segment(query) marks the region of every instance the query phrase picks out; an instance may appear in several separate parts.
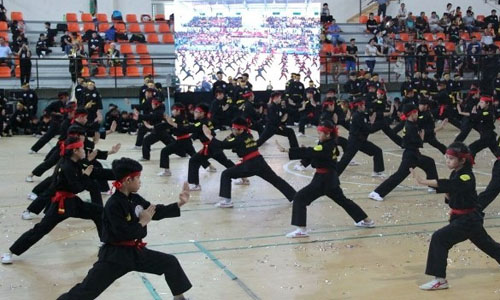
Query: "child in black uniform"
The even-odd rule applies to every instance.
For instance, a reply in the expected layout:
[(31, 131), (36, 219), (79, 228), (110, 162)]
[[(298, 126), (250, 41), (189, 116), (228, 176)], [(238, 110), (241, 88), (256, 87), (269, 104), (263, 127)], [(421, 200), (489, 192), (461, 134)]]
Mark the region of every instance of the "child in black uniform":
[[(409, 168), (421, 167), (426, 173), (428, 179), (437, 179), (437, 172), (435, 163), (433, 159), (427, 156), (422, 155), (419, 150), (423, 144), (424, 132), (420, 131), (417, 124), (418, 116), (418, 110), (414, 104), (406, 104), (403, 109), (403, 119), (405, 119), (405, 126), (403, 130), (403, 143), (402, 143), (404, 150), (401, 163), (397, 171), (388, 178), (372, 192), (369, 194), (369, 198), (376, 201), (383, 201), (385, 196), (389, 193), (409, 175)], [(434, 190), (429, 189), (429, 192), (433, 192)]]
[(10, 252), (5, 254), (2, 258), (2, 263), (7, 264), (12, 263), (12, 254), (20, 255), (27, 250), (52, 230), (56, 225), (70, 217), (85, 219), (91, 219), (96, 225), (98, 234), (101, 235), (101, 221), (102, 207), (92, 203), (83, 202), (76, 194), (80, 193), (90, 185), (90, 176), (93, 171), (94, 165), (89, 165), (84, 171), (80, 163), (85, 157), (84, 144), (79, 137), (68, 137), (65, 142), (62, 153), (65, 153), (56, 166), (54, 175), (53, 176), (55, 193), (51, 200), (51, 204), (42, 220), (32, 228), (19, 237), (16, 241), (10, 248)]
[(278, 143), (278, 149), (282, 152), (288, 152), (290, 159), (304, 159), (308, 160), (316, 170), (312, 181), (306, 186), (296, 193), (293, 200), (292, 225), (298, 226), (296, 230), (285, 236), (292, 238), (307, 237), (308, 235), (306, 227), (307, 207), (316, 199), (324, 195), (329, 197), (342, 207), (354, 220), (356, 226), (363, 227), (375, 227), (374, 223), (358, 205), (351, 200), (345, 197), (342, 191), (336, 169), (336, 164), (339, 153), (336, 142), (337, 134), (337, 129), (331, 121), (322, 121), (318, 127), (319, 143), (314, 147), (298, 147), (287, 149), (283, 148)]
[(446, 166), (453, 171), (448, 179), (438, 179), (426, 180), (417, 175), (413, 168), (409, 170), (419, 184), (435, 188), (438, 193), (445, 193), (445, 201), (450, 207), (450, 223), (433, 234), (430, 244), (427, 261), (426, 274), (436, 277), (433, 280), (419, 287), (424, 290), (436, 290), (449, 288), (446, 278), (446, 271), (448, 252), (454, 245), (468, 239), (481, 250), (500, 263), (500, 244), (496, 242), (488, 235), (483, 226), (483, 214), (477, 198), (475, 177), (472, 171), (473, 159), (471, 151), (462, 142), (453, 142), (446, 151)]
[(225, 208), (233, 207), (233, 203), (231, 199), (231, 179), (240, 178), (244, 178), (257, 175), (274, 186), (283, 193), (288, 200), (292, 201), (296, 192), (295, 189), (273, 171), (266, 162), (258, 150), (257, 144), (249, 130), (247, 122), (243, 118), (239, 117), (233, 120), (232, 125), (232, 134), (222, 141), (217, 140), (213, 137), (209, 128), (205, 125), (203, 130), (208, 139), (213, 143), (220, 144), (221, 149), (232, 149), (242, 160), (240, 163), (223, 171), (220, 180), (220, 191), (219, 195), (222, 199), (217, 205), (218, 207)]
[(185, 183), (178, 202), (167, 205), (154, 205), (144, 199), (137, 193), (141, 185), (140, 174), (142, 166), (139, 162), (126, 158), (113, 161), (112, 168), (116, 178), (120, 178), (113, 183), (117, 190), (109, 199), (105, 206), (103, 216), (103, 226), (101, 240), (104, 244), (99, 250), (98, 259), (83, 281), (75, 286), (68, 292), (60, 296), (58, 300), (80, 300), (95, 299), (110, 285), (117, 279), (131, 271), (143, 272), (164, 275), (175, 300), (185, 299), (183, 293), (189, 290), (192, 286), (178, 261), (174, 256), (145, 248), (146, 244), (141, 240), (147, 236), (147, 225), (150, 221), (180, 216), (180, 207), (187, 203), (189, 196), (188, 185)]

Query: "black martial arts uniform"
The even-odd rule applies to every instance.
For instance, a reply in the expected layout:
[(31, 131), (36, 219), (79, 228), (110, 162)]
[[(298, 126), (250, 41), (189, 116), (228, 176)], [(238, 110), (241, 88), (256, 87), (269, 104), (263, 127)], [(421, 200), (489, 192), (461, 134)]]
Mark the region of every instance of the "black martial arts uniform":
[(286, 109), (282, 108), (281, 104), (277, 104), (273, 102), (271, 102), (268, 107), (267, 116), (267, 121), (264, 130), (260, 136), (257, 142), (257, 146), (260, 147), (261, 145), (275, 134), (287, 137), (289, 141), (290, 147), (298, 147), (298, 142), (294, 131), (292, 128), (286, 127), (286, 120), (281, 121), (285, 114), (287, 114)]

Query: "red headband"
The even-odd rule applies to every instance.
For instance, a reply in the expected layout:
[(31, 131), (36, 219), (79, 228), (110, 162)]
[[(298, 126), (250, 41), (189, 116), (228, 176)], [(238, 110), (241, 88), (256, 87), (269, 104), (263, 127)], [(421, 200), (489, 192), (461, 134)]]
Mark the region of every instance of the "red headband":
[(152, 102), (152, 104), (158, 105), (162, 104), (160, 103), (162, 102), (156, 99), (153, 99)]
[(197, 107), (193, 110), (196, 112), (201, 112), (206, 113), (206, 112), (203, 108), (199, 107)]
[(332, 101), (325, 101), (324, 103), (323, 101), (323, 106), (332, 105), (334, 105), (334, 102)]
[(467, 160), (473, 165), (475, 164), (474, 158), (471, 153), (466, 153), (458, 152), (452, 149), (447, 149), (446, 154), (452, 156), (456, 157), (460, 159), (464, 158)]
[(241, 129), (246, 130), (247, 128), (247, 126), (233, 123), (232, 126), (233, 129)]
[(381, 94), (385, 95), (387, 93), (382, 89), (378, 89), (377, 92), (377, 94)]
[(83, 141), (79, 141), (74, 143), (66, 145), (63, 143), (60, 144), (60, 156), (64, 156), (66, 150), (70, 150), (74, 149), (83, 148), (84, 146), (84, 145)]
[(338, 134), (338, 128), (334, 127), (335, 128), (329, 128), (325, 126), (320, 125), (320, 126), (317, 127), (317, 131), (319, 132), (323, 132), (327, 134), (332, 133)]
[(133, 172), (128, 174), (122, 178), (113, 182), (112, 184), (116, 189), (120, 189), (123, 185), (123, 182), (129, 178), (131, 178), (136, 177), (141, 175), (141, 172), (139, 171), (135, 172)]
[(242, 96), (246, 98), (250, 97), (250, 96), (254, 95), (253, 92), (249, 91), (251, 92), (244, 93)]
[(175, 106), (175, 104), (172, 108), (172, 110), (177, 110), (184, 111), (184, 107), (180, 106)]
[(350, 103), (350, 108), (352, 109), (358, 107), (362, 105), (365, 105), (365, 101), (357, 101), (359, 102), (354, 102)]
[(482, 96), (480, 99), (480, 101), (487, 102), (491, 102), (493, 101), (492, 97), (486, 96)]
[(401, 120), (404, 121), (411, 115), (415, 113), (418, 113), (418, 109), (414, 109), (406, 113), (403, 113), (400, 117)]

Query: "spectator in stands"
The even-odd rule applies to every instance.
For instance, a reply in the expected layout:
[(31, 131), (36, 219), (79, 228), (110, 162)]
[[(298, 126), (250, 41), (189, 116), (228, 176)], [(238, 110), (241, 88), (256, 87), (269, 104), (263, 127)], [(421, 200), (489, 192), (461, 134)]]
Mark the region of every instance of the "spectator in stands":
[(321, 12), (321, 22), (323, 23), (330, 22), (332, 19), (328, 5), (328, 3), (324, 3)]
[(460, 39), (460, 32), (459, 28), (455, 22), (453, 22), (450, 27), (448, 31), (449, 37), (449, 41), (454, 42), (456, 45)]
[(436, 72), (435, 76), (439, 81), (444, 71), (444, 68), (447, 52), (442, 38), (438, 38), (438, 44), (433, 47), (436, 58)]
[(374, 70), (376, 62), (376, 57), (379, 56), (383, 56), (383, 55), (378, 49), (376, 46), (376, 41), (373, 37), (366, 46), (365, 50), (365, 54), (367, 57), (365, 61), (368, 68), (368, 73), (372, 74)]
[(417, 71), (422, 73), (426, 71), (429, 53), (429, 49), (426, 42), (421, 42), (416, 49), (417, 65)]
[(331, 54), (332, 58), (331, 60), (333, 65), (332, 68), (333, 75), (334, 81), (338, 81), (339, 76), (342, 72), (342, 68), (341, 57), (343, 57), (345, 53), (341, 47), (340, 45), (334, 45)]
[(411, 33), (415, 32), (416, 30), (416, 26), (414, 17), (412, 13), (413, 12), (409, 12), (406, 21), (405, 25), (406, 31), (406, 32)]
[(47, 44), (49, 47), (53, 47), (54, 45), (54, 41), (55, 37), (57, 34), (57, 30), (51, 29), (51, 23), (49, 22), (45, 22), (44, 24), (46, 31), (47, 40)]
[(455, 15), (455, 11), (452, 7), (452, 3), (448, 3), (446, 7), (445, 13), (451, 18), (452, 17)]
[(462, 18), (458, 16), (455, 16), (452, 22), (452, 24), (455, 24), (459, 30), (464, 30), (465, 28)]
[(12, 21), (12, 22), (10, 25), (12, 37), (12, 41), (13, 40), (17, 39), (17, 36), (24, 32), (24, 25), (19, 23), (18, 21)]
[(377, 22), (374, 18), (374, 14), (372, 13), (370, 13), (369, 16), (369, 18), (366, 24), (366, 31), (373, 34), (378, 27), (378, 23)]
[(93, 57), (91, 56), (95, 53), (97, 53), (100, 58), (102, 55), (103, 42), (101, 37), (94, 31), (92, 34), (91, 38), (88, 41), (88, 45), (89, 57)]
[(477, 80), (477, 78), (479, 70), (479, 63), (481, 51), (482, 50), (481, 45), (477, 40), (476, 36), (472, 36), (471, 41), (467, 47), (467, 51), (469, 67), (473, 70), (474, 74), (474, 80)]
[(351, 37), (350, 42), (350, 43), (346, 48), (346, 54), (345, 58), (346, 68), (346, 72), (348, 73), (352, 71), (356, 71), (356, 65), (358, 50), (358, 48), (355, 43), (355, 39)]
[(401, 29), (405, 26), (407, 15), (407, 10), (405, 6), (405, 3), (401, 3), (397, 15), (398, 24)]
[(25, 39), (24, 33), (19, 34), (16, 39), (12, 42), (10, 46), (13, 53), (17, 53), (21, 48), (23, 44), (28, 44), (28, 41), (26, 37)]
[(7, 22), (8, 22), (7, 17), (7, 10), (2, 3), (1, 5), (0, 3), (0, 21)]
[(8, 44), (3, 37), (0, 37), (0, 64), (7, 64), (7, 65), (11, 70), (11, 75), (14, 76), (14, 67), (15, 67), (12, 61), (12, 53), (11, 49)]
[(24, 43), (20, 48), (17, 54), (19, 58), (20, 64), (20, 76), (21, 86), (22, 86), (27, 83), (29, 84), (31, 72), (32, 63), (31, 62), (31, 58), (32, 54), (31, 51), (26, 43)]
[(427, 21), (427, 16), (426, 18), (425, 12), (421, 12), (419, 17), (416, 18), (415, 26), (417, 34), (417, 39), (423, 39), (423, 33), (428, 32), (429, 32), (429, 25)]
[(441, 19), (439, 25), (439, 26), (443, 28), (443, 32), (446, 33), (448, 33), (448, 30), (451, 25), (451, 22), (448, 16), (449, 15), (445, 13)]
[(497, 13), (495, 9), (491, 10), (491, 15), (487, 16), (484, 20), (484, 21), (486, 25), (491, 24), (492, 24), (495, 31), (496, 32), (498, 32), (499, 26), (499, 22), (498, 17), (496, 13)]
[(387, 0), (376, 0), (378, 4), (378, 16), (382, 16), (384, 19), (386, 16), (386, 11), (388, 4), (389, 6), (389, 1)]
[(116, 50), (116, 45), (115, 43), (111, 43), (109, 48), (107, 52), (106, 51), (107, 65), (110, 67), (120, 66), (121, 65), (120, 52), (117, 48)]
[(47, 55), (51, 53), (52, 51), (48, 46), (46, 41), (46, 37), (45, 34), (41, 33), (39, 37), (38, 41), (36, 45), (36, 53), (38, 56), (38, 57), (42, 58)]
[(340, 34), (342, 31), (339, 25), (337, 24), (335, 19), (332, 19), (331, 25), (328, 28), (328, 34), (329, 34), (331, 38), (330, 39), (333, 44), (336, 45), (339, 43), (343, 43), (345, 42), (344, 39), (340, 37)]
[(465, 63), (465, 57), (467, 49), (466, 46), (465, 40), (462, 39), (461, 38), (455, 48), (455, 50), (453, 54), (453, 61), (452, 66), (455, 70), (455, 71), (459, 73), (462, 78), (463, 76), (464, 69)]
[(470, 33), (474, 31), (476, 31), (476, 21), (471, 10), (467, 10), (466, 14), (463, 18), (463, 22), (465, 30), (466, 30)]
[(83, 68), (83, 64), (82, 59), (86, 59), (86, 54), (83, 45), (75, 41), (71, 47), (71, 51), (69, 55), (67, 56), (70, 58), (69, 63), (69, 71), (71, 75), (72, 82), (75, 84), (78, 77), (81, 77), (82, 72)]
[(61, 51), (67, 55), (69, 54), (71, 47), (71, 37), (69, 31), (65, 31), (65, 33), (60, 39)]
[(416, 45), (414, 41), (413, 40), (413, 35), (409, 35), (409, 41), (405, 43), (404, 48), (405, 46), (405, 64), (406, 76), (408, 76), (413, 77), (414, 71), (414, 67), (416, 59), (415, 55), (416, 53)]
[(492, 45), (493, 43), (494, 32), (493, 25), (492, 23), (489, 23), (487, 27), (487, 28), (484, 29), (484, 32), (480, 41), (483, 47), (487, 45)]
[(462, 18), (462, 14), (461, 7), (457, 6), (455, 10), (454, 16), (457, 17)]
[(431, 16), (429, 19), (429, 28), (431, 33), (443, 32), (443, 29), (439, 24), (440, 19), (435, 11), (434, 10), (431, 14)]

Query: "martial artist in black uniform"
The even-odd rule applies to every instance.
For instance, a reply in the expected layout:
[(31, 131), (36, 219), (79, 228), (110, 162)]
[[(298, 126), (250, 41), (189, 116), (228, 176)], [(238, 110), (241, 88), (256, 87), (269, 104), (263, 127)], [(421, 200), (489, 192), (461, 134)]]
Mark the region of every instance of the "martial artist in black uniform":
[(170, 131), (171, 127), (168, 123), (164, 121), (165, 105), (160, 101), (154, 98), (151, 103), (152, 107), (152, 110), (150, 114), (140, 115), (138, 121), (144, 123), (142, 124), (152, 131), (149, 134), (145, 136), (142, 147), (142, 158), (139, 160), (146, 161), (150, 160), (151, 146), (160, 140), (166, 147), (170, 143), (174, 141)]
[(306, 226), (307, 218), (307, 208), (313, 201), (322, 196), (326, 195), (339, 205), (353, 218), (356, 226), (363, 227), (375, 227), (374, 223), (358, 205), (351, 200), (345, 197), (341, 188), (339, 179), (336, 170), (336, 164), (339, 153), (336, 142), (337, 133), (337, 129), (331, 121), (322, 121), (317, 128), (319, 137), (319, 141), (317, 145), (313, 147), (301, 147), (286, 149), (282, 147), (278, 144), (278, 149), (282, 152), (288, 152), (290, 160), (297, 159), (308, 160), (316, 171), (312, 180), (309, 184), (296, 193), (293, 202), (292, 219), (291, 224), (298, 228), (285, 236), (292, 238), (308, 237)]
[(451, 207), (449, 224), (435, 232), (432, 236), (428, 252), (426, 274), (436, 278), (419, 287), (424, 290), (436, 290), (449, 288), (446, 278), (446, 269), (449, 250), (455, 245), (468, 239), (477, 247), (500, 264), (500, 244), (494, 241), (483, 228), (484, 214), (477, 197), (475, 176), (472, 170), (473, 158), (467, 146), (460, 142), (453, 142), (446, 151), (446, 166), (452, 170), (449, 179), (440, 179), (426, 180), (417, 175), (415, 171), (411, 169), (413, 176), (419, 184), (435, 188), (438, 193), (445, 193), (445, 202)]
[(126, 158), (114, 161), (112, 165), (113, 171), (118, 179), (114, 184), (118, 190), (107, 201), (103, 214), (103, 226), (101, 240), (104, 244), (99, 251), (98, 260), (89, 271), (85, 279), (80, 283), (76, 285), (68, 292), (60, 296), (58, 300), (88, 300), (97, 298), (100, 294), (116, 280), (129, 272), (134, 271), (163, 275), (173, 295), (175, 300), (185, 300), (183, 294), (192, 287), (190, 282), (178, 261), (174, 256), (146, 248), (146, 243), (141, 240), (147, 236), (147, 225), (152, 220), (158, 220), (180, 216), (180, 207), (188, 201), (189, 195), (186, 183), (179, 197), (179, 201), (168, 205), (152, 204), (144, 199), (137, 193), (141, 185), (140, 174), (142, 167), (139, 162)]
[(470, 150), (473, 156), (485, 148), (489, 148), (495, 156), (499, 150), (499, 146), (496, 139), (497, 135), (495, 131), (495, 124), (496, 118), (492, 108), (492, 103), (493, 99), (489, 96), (482, 96), (479, 101), (478, 106), (473, 108), (470, 116), (473, 121), (477, 123), (477, 128), (480, 135), (480, 139), (475, 141), (469, 145)]
[(418, 151), (423, 145), (424, 132), (418, 130), (418, 110), (416, 106), (408, 104), (403, 108), (403, 112), (405, 121), (405, 127), (403, 131), (403, 146), (404, 150), (401, 163), (397, 171), (388, 178), (372, 192), (369, 194), (369, 198), (373, 200), (380, 201), (405, 179), (410, 173), (409, 169), (417, 167), (417, 166), (425, 171), (428, 179), (436, 179), (438, 176), (435, 163), (432, 158), (423, 155)]
[(402, 144), (402, 138), (390, 128), (390, 124), (388, 118), (392, 114), (394, 110), (393, 104), (388, 112), (387, 109), (388, 104), (385, 96), (386, 92), (382, 89), (378, 89), (376, 93), (376, 99), (373, 100), (371, 104), (371, 110), (376, 114), (375, 121), (372, 126), (373, 133), (382, 130), (386, 136), (390, 138), (396, 145), (401, 146)]
[(446, 146), (437, 140), (435, 133), (443, 129), (447, 122), (447, 119), (444, 119), (442, 123), (436, 128), (434, 119), (431, 112), (429, 110), (430, 101), (426, 98), (422, 97), (419, 101), (419, 106), (418, 125), (419, 129), (424, 131), (424, 137), (423, 142), (429, 144), (439, 150), (443, 155), (447, 148)]

